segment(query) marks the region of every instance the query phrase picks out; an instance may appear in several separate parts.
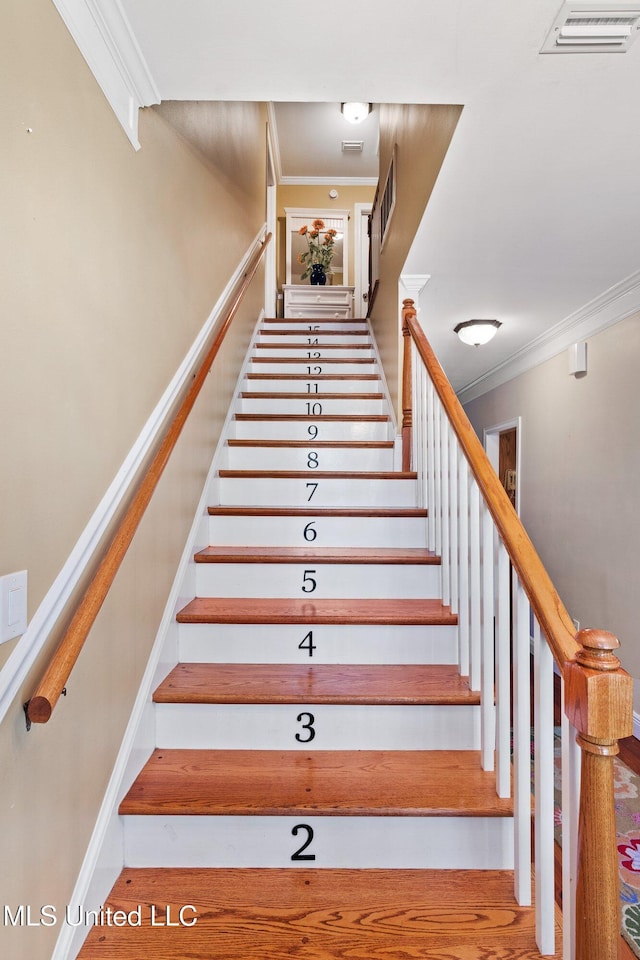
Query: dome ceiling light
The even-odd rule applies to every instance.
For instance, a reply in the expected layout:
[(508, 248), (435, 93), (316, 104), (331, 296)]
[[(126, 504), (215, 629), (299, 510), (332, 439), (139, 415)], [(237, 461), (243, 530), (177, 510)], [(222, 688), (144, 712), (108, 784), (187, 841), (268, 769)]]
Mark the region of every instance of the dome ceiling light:
[(341, 111), (346, 120), (351, 123), (360, 123), (368, 116), (371, 111), (371, 104), (362, 102), (343, 102), (341, 105)]
[(469, 345), (477, 346), (485, 344), (491, 340), (501, 325), (501, 322), (495, 319), (472, 319), (457, 324), (453, 331), (460, 337), (461, 341)]

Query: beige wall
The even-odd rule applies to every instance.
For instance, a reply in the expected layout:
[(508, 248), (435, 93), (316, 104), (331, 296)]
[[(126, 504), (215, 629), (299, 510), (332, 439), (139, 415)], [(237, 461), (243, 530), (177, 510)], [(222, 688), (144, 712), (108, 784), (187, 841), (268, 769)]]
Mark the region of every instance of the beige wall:
[(635, 677), (640, 677), (640, 638), (636, 605), (638, 590), (638, 558), (640, 554), (640, 509), (637, 502), (640, 483), (640, 404), (638, 390), (637, 360), (640, 355), (640, 315), (636, 315), (605, 330), (588, 341), (588, 374), (581, 379), (569, 375), (566, 351), (465, 406), (477, 433), (518, 416), (522, 416), (521, 517), (571, 616), (579, 620), (582, 626), (609, 629), (620, 638), (622, 664)]
[[(2, 298), (2, 375), (0, 379), (0, 500), (1, 504), (0, 575), (27, 568), (31, 618), (264, 219), (265, 110), (259, 105), (227, 105), (219, 111), (226, 150), (205, 162), (156, 109), (140, 115), (141, 152), (134, 152), (50, 0), (5, 0), (0, 7), (1, 62), (0, 262)], [(0, 729), (0, 850), (1, 904), (64, 905), (71, 893), (189, 528), (240, 361), (263, 296), (260, 276), (204, 390), (133, 548), (72, 675), (68, 692), (49, 725), (25, 732), (21, 706), (43, 665), (41, 660)], [(48, 960), (57, 930), (0, 928), (0, 954), (15, 960)], [(16, 644), (0, 647), (0, 665)], [(240, 150), (232, 131), (244, 131)]]
[(375, 191), (374, 186), (350, 186), (336, 185), (339, 195), (335, 201), (328, 196), (332, 185), (278, 185), (277, 191), (277, 283), (280, 291), (286, 280), (286, 219), (285, 208), (292, 207), (326, 209), (332, 208), (351, 211), (351, 218), (349, 224), (348, 251), (348, 284), (354, 285), (354, 204), (359, 203), (372, 203)]
[(372, 321), (392, 399), (399, 414), (400, 342), (398, 311), (398, 281), (457, 124), (462, 107), (454, 105), (399, 105), (383, 104), (380, 108), (380, 177), (382, 182), (386, 176), (394, 145), (397, 144), (397, 172), (396, 205), (380, 260), (380, 281), (372, 312)]

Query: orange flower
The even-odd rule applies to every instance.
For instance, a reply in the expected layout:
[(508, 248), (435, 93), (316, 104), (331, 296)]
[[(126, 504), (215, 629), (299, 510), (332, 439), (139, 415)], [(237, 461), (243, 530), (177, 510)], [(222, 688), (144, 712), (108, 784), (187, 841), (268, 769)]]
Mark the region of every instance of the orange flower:
[(297, 258), (297, 262), (300, 264), (303, 264), (304, 262), (303, 256), (302, 254), (298, 254)]
[(324, 221), (320, 219), (316, 219), (313, 223), (313, 228), (316, 232), (317, 231), (323, 230), (325, 226)]
[(333, 228), (329, 228), (326, 232), (327, 236), (335, 237), (337, 235), (337, 231)]
[(318, 231), (316, 230), (312, 231), (310, 231), (308, 235), (310, 239), (316, 239), (318, 236)]
[(306, 235), (308, 229), (306, 225), (300, 228), (298, 232), (300, 233), (298, 234), (302, 236)]

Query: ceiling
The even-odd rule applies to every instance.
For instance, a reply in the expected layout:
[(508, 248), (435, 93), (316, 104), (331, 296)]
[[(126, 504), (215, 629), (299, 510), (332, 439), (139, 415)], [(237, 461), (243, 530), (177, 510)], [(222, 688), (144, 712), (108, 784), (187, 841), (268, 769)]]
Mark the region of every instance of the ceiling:
[[(283, 178), (374, 177), (376, 111), (367, 120), (367, 154), (344, 157), (335, 148), (327, 155), (314, 137), (321, 133), (323, 145), (338, 140), (341, 121), (337, 108), (341, 100), (362, 100), (374, 103), (460, 103), (464, 110), (408, 260), (405, 272), (430, 276), (420, 297), (421, 321), (452, 382), (466, 399), (640, 307), (640, 41), (626, 53), (539, 54), (561, 5), (560, 0), (485, 0), (473, 3), (456, 0), (354, 0), (312, 16), (292, 0), (281, 0), (275, 5), (256, 0), (223, 4), (202, 0), (120, 0), (163, 100), (266, 100), (274, 103)], [(495, 339), (482, 349), (465, 346), (451, 333), (456, 323), (474, 316), (497, 317), (503, 324)]]

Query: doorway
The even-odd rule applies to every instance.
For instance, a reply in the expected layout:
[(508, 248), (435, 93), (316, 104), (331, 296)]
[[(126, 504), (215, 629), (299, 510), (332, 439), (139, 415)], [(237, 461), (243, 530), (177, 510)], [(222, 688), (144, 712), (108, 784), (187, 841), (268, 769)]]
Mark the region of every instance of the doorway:
[(484, 429), (484, 446), (489, 459), (509, 497), (517, 514), (521, 509), (521, 417)]
[(364, 203), (354, 203), (354, 301), (353, 316), (357, 318), (366, 317), (368, 313), (368, 299), (370, 279), (369, 272), (370, 259), (369, 254), (370, 241), (369, 236), (369, 219), (373, 205)]

